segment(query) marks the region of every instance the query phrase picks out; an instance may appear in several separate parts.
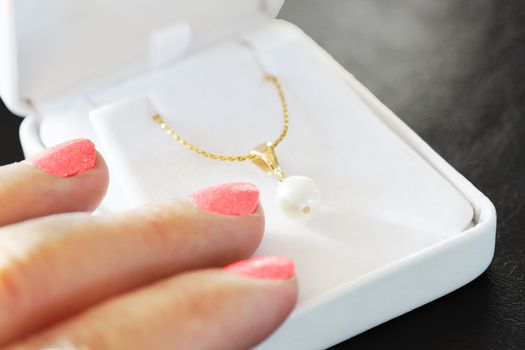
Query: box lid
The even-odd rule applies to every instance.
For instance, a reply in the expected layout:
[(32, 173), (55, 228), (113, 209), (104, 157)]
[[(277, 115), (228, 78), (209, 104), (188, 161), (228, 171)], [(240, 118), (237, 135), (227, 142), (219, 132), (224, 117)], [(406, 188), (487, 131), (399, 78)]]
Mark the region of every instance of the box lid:
[(191, 46), (195, 49), (227, 35), (242, 25), (246, 26), (260, 18), (276, 16), (284, 0), (194, 0), (190, 1), (178, 0), (83, 0), (79, 1), (61, 0), (0, 0), (0, 78), (0, 95), (9, 109), (18, 114), (26, 114), (32, 111), (31, 101), (42, 100), (54, 95), (58, 95), (69, 89), (123, 69), (143, 70), (147, 68), (149, 40), (150, 33), (156, 29), (182, 23), (191, 29)]

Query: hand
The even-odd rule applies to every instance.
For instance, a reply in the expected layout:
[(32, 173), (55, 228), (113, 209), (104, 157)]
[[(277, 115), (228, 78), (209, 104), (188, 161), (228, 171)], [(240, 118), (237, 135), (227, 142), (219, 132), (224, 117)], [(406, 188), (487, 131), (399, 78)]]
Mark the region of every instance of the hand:
[(28, 161), (0, 167), (0, 311), (0, 344), (5, 349), (73, 349), (84, 350), (127, 349), (243, 349), (252, 347), (269, 335), (287, 316), (295, 304), (297, 292), (292, 263), (284, 258), (256, 258), (230, 264), (251, 256), (259, 244), (264, 231), (264, 215), (258, 203), (258, 189), (251, 184), (229, 184), (197, 192), (190, 197), (149, 205), (124, 213), (96, 216), (86, 213), (96, 208), (104, 195), (108, 184), (107, 167), (91, 142), (86, 140), (74, 140), (51, 149)]

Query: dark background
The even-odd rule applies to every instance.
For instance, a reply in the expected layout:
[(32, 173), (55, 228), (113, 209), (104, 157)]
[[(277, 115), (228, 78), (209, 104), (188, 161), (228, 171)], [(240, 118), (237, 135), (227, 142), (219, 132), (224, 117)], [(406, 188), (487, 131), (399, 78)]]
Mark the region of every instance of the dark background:
[[(279, 16), (298, 25), (328, 51), (446, 159), (492, 200), (499, 212), (496, 254), (493, 262), (484, 274), (468, 285), (438, 300), (377, 327), (333, 348), (342, 349), (525, 349), (525, 216), (524, 212), (525, 188), (525, 1), (499, 0), (288, 0)], [(0, 106), (0, 165), (22, 159), (17, 133), (20, 120)]]

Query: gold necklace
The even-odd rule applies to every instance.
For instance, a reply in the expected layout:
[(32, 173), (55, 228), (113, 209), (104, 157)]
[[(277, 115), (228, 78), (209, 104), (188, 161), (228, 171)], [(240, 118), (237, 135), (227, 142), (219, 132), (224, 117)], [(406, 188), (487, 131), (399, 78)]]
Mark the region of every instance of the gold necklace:
[(160, 114), (153, 115), (153, 120), (171, 137), (179, 143), (190, 150), (206, 158), (220, 161), (239, 162), (250, 160), (258, 167), (271, 176), (277, 177), (279, 181), (279, 185), (276, 192), (276, 199), (278, 204), (281, 209), (288, 217), (296, 219), (304, 218), (309, 216), (317, 210), (320, 204), (320, 190), (314, 180), (304, 176), (296, 176), (286, 177), (279, 163), (274, 149), (281, 143), (288, 133), (289, 125), (289, 116), (288, 107), (282, 87), (279, 80), (276, 76), (268, 74), (264, 78), (273, 83), (279, 96), (283, 113), (283, 127), (281, 133), (274, 142), (268, 142), (258, 145), (248, 153), (243, 155), (222, 155), (206, 151), (194, 145), (183, 138), (171, 128)]

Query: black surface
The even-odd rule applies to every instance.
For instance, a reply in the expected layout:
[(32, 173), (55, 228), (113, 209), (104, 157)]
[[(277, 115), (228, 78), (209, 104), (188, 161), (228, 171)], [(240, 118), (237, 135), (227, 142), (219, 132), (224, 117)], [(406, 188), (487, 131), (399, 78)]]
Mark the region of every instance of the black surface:
[[(333, 349), (525, 349), (525, 213), (525, 8), (525, 1), (479, 0), (382, 0), (287, 0), (280, 17), (297, 24), (323, 46), (446, 159), (494, 202), (499, 215), (496, 253), (493, 263), (483, 275), (468, 285), (440, 299), (340, 344)], [(3, 110), (0, 122), (0, 164), (11, 162), (22, 158), (17, 141), (17, 127), (19, 120)]]

